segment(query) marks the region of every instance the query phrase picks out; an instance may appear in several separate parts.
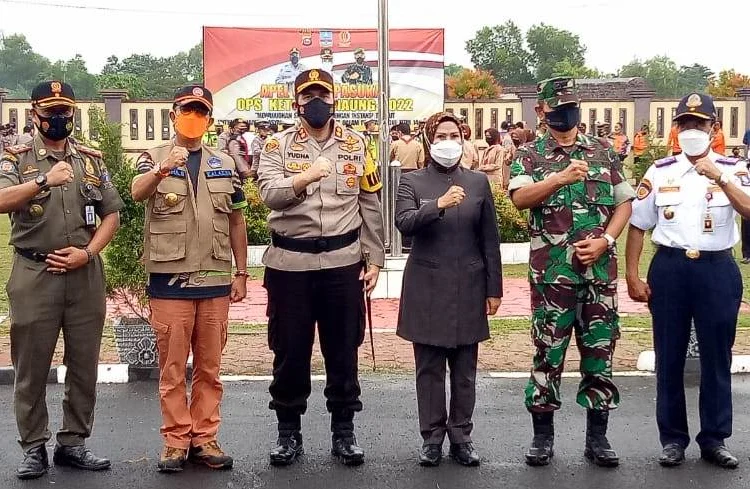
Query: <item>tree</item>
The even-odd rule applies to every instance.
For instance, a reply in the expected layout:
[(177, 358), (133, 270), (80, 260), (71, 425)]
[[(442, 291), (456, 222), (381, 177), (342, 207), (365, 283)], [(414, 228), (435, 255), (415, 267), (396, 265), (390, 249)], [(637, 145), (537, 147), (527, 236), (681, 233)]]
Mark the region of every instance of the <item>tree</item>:
[(679, 70), (675, 62), (666, 56), (657, 56), (644, 61), (636, 59), (625, 65), (619, 70), (619, 76), (624, 77), (641, 77), (647, 80), (655, 92), (657, 97), (668, 98), (678, 97), (681, 91), (679, 78), (680, 74)]
[(569, 31), (560, 29), (541, 23), (530, 28), (525, 36), (530, 53), (530, 60), (535, 69), (536, 80), (543, 80), (559, 74), (555, 68), (558, 63), (564, 63), (575, 71), (584, 68), (586, 47), (582, 45), (578, 36)]
[(96, 76), (88, 72), (84, 59), (80, 54), (76, 54), (73, 59), (66, 61), (58, 61), (51, 65), (51, 66), (44, 75), (45, 79), (59, 80), (70, 84), (73, 89), (77, 99), (86, 100), (95, 99), (98, 95)]
[(585, 79), (600, 78), (604, 77), (602, 73), (595, 69), (589, 68), (583, 65), (575, 65), (568, 59), (555, 63), (553, 70), (553, 76), (566, 76), (578, 79)]
[(718, 79), (712, 78), (708, 87), (708, 93), (714, 97), (737, 97), (737, 89), (750, 87), (750, 76), (745, 75), (735, 72), (735, 70), (724, 70), (719, 73)]
[(452, 63), (444, 67), (445, 76), (448, 77), (454, 76), (466, 68), (458, 64)]
[(96, 80), (97, 90), (108, 89), (122, 89), (127, 90), (128, 97), (132, 99), (138, 99), (142, 100), (148, 98), (148, 94), (141, 78), (135, 75), (128, 73), (121, 74), (117, 73), (110, 73), (98, 75)]
[(679, 72), (679, 84), (678, 84), (680, 93), (677, 96), (681, 97), (692, 92), (705, 92), (714, 74), (708, 67), (696, 63), (689, 66), (681, 66)]
[(515, 23), (509, 20), (503, 24), (492, 27), (484, 27), (476, 33), (475, 37), (466, 43), (466, 50), (470, 54), (472, 62), (476, 68), (491, 72), (495, 79), (507, 85), (526, 84), (535, 82), (529, 67), (530, 54), (526, 51), (521, 30)]
[(501, 92), (501, 88), (496, 82), (491, 73), (487, 71), (464, 69), (456, 75), (448, 78), (447, 83), (449, 98), (468, 99), (484, 99), (497, 98)]
[(0, 43), (0, 86), (10, 91), (9, 98), (29, 98), (31, 91), (38, 82), (42, 81), (44, 73), (48, 72), (51, 66), (50, 60), (34, 52), (24, 35), (20, 34), (15, 34), (4, 38)]

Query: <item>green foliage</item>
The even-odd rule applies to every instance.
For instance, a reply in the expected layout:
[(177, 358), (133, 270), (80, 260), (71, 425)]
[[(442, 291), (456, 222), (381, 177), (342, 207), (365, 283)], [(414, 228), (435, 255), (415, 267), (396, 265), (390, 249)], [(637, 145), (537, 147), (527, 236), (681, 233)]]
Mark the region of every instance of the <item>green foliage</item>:
[(641, 77), (647, 80), (656, 93), (656, 97), (663, 98), (679, 98), (691, 92), (697, 91), (701, 92), (705, 91), (713, 74), (710, 69), (702, 65), (696, 64), (678, 67), (674, 61), (667, 56), (657, 56), (643, 61), (636, 59), (621, 67), (618, 75), (622, 77)]
[(23, 34), (15, 34), (5, 37), (0, 43), (0, 86), (9, 90), (9, 98), (15, 98), (28, 99), (34, 86), (43, 79), (43, 74), (50, 69), (51, 64), (48, 59), (34, 52), (31, 46)]
[(528, 229), (528, 211), (519, 211), (512, 202), (506, 193), (502, 189), (500, 185), (494, 184), (492, 188), (495, 206), (497, 224), (501, 243), (524, 243), (530, 240)]
[(578, 79), (590, 79), (603, 78), (604, 76), (601, 72), (595, 69), (589, 68), (584, 65), (576, 65), (568, 59), (555, 63), (553, 70), (553, 76), (566, 76)]
[(248, 205), (245, 209), (245, 216), (247, 231), (248, 245), (265, 245), (270, 244), (270, 232), (267, 221), (270, 210), (261, 199), (257, 185), (249, 180), (245, 185), (244, 189)]
[(477, 68), (491, 72), (497, 80), (506, 85), (528, 84), (535, 82), (528, 62), (530, 55), (524, 47), (523, 33), (515, 23), (509, 20), (503, 24), (492, 27), (484, 27), (476, 33), (475, 37), (466, 43), (466, 50), (470, 54), (472, 63)]
[(80, 54), (76, 54), (74, 58), (67, 61), (57, 61), (48, 69), (43, 78), (47, 80), (61, 80), (71, 85), (78, 99), (93, 99), (98, 96), (97, 81), (96, 75), (90, 73), (87, 68), (85, 61)]
[(541, 23), (533, 26), (528, 30), (526, 37), (531, 62), (535, 69), (536, 80), (548, 79), (554, 75), (563, 75), (556, 72), (557, 64), (562, 62), (574, 69), (584, 68), (586, 47), (581, 44), (579, 36), (565, 30)]
[(452, 63), (445, 66), (444, 69), (445, 76), (448, 77), (455, 76), (463, 70), (466, 69), (464, 66), (454, 63)]
[(652, 123), (647, 135), (648, 147), (637, 163), (634, 157), (630, 164), (631, 173), (636, 182), (639, 183), (650, 166), (657, 160), (666, 157), (668, 153), (668, 149), (662, 141), (654, 138), (655, 129)]

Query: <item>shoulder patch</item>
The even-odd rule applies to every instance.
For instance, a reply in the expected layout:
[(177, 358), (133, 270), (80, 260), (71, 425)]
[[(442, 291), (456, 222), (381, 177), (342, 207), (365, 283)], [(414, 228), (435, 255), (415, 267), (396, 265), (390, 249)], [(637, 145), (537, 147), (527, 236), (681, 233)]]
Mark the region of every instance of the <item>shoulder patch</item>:
[(263, 149), (264, 152), (269, 153), (274, 152), (278, 152), (280, 145), (278, 139), (274, 138), (271, 138), (265, 145)]
[(11, 154), (12, 155), (17, 155), (22, 154), (31, 150), (31, 146), (23, 144), (22, 145), (18, 145), (10, 146), (5, 148), (4, 151)]
[(654, 162), (654, 165), (659, 168), (667, 166), (672, 164), (676, 162), (678, 157), (674, 156), (668, 156), (668, 157), (660, 159)]
[(382, 189), (382, 184), (379, 173), (379, 168), (373, 159), (366, 153), (365, 158), (364, 173), (360, 180), (360, 189), (365, 192), (370, 193), (374, 193)]
[(643, 178), (640, 183), (637, 189), (636, 193), (638, 200), (643, 200), (648, 197), (652, 191), (652, 186), (651, 182), (647, 179)]
[(102, 157), (102, 152), (98, 150), (84, 146), (80, 145), (75, 145), (75, 148), (82, 153), (91, 156), (101, 159)]
[(730, 157), (721, 157), (717, 159), (717, 163), (723, 164), (726, 165), (734, 165), (740, 162), (741, 160), (740, 158)]
[(3, 158), (0, 162), (0, 170), (1, 172), (10, 174), (17, 173), (17, 167), (15, 163), (6, 158)]

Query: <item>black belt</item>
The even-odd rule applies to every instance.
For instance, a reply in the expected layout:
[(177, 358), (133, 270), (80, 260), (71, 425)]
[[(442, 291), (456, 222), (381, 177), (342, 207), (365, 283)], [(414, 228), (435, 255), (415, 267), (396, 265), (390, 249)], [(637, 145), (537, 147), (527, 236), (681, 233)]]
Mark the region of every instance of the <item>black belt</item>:
[(671, 256), (677, 256), (693, 260), (704, 260), (709, 261), (724, 258), (733, 258), (733, 250), (729, 249), (716, 251), (706, 251), (694, 249), (683, 249), (664, 246), (659, 246), (658, 252)]
[(273, 245), (279, 248), (295, 252), (318, 254), (325, 252), (329, 252), (344, 248), (356, 242), (359, 238), (359, 229), (344, 234), (335, 236), (312, 238), (294, 238), (281, 235), (272, 231), (271, 236)]
[(46, 262), (48, 253), (42, 253), (26, 249), (15, 248), (16, 253), (24, 257), (33, 261), (40, 262)]

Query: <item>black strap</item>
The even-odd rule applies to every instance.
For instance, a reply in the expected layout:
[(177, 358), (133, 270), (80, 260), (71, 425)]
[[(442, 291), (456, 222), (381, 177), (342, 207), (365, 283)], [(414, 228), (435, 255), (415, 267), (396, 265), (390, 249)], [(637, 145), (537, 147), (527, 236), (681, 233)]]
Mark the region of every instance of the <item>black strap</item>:
[(275, 232), (271, 233), (272, 242), (274, 246), (289, 251), (295, 252), (317, 254), (325, 252), (329, 252), (344, 248), (356, 242), (359, 238), (359, 228), (344, 234), (336, 236), (313, 238), (294, 238), (281, 235)]
[(30, 260), (38, 262), (46, 262), (48, 253), (42, 253), (26, 249), (15, 248), (16, 253)]
[[(719, 258), (733, 257), (733, 249), (725, 249), (727, 250), (711, 251), (699, 251), (699, 256), (696, 258), (690, 258), (692, 260), (713, 260)], [(688, 258), (688, 250), (664, 246), (659, 246), (658, 251), (669, 256), (676, 256)]]

